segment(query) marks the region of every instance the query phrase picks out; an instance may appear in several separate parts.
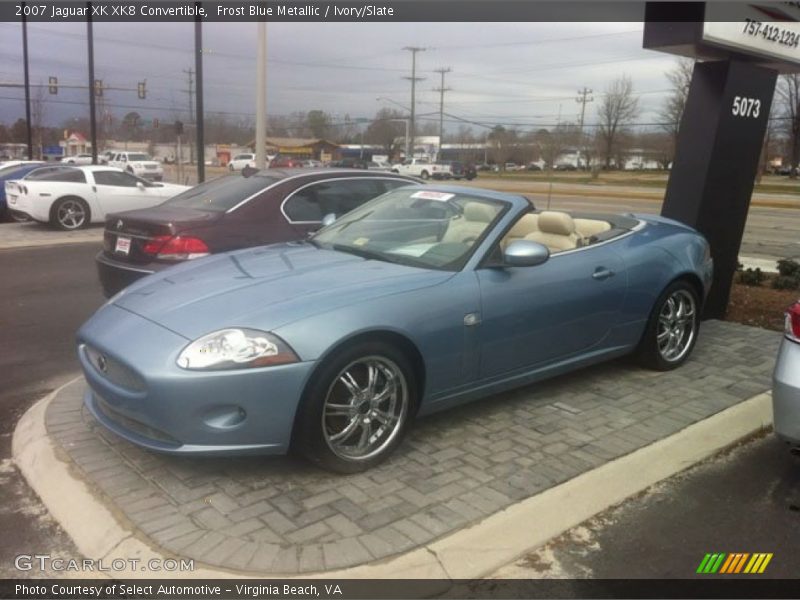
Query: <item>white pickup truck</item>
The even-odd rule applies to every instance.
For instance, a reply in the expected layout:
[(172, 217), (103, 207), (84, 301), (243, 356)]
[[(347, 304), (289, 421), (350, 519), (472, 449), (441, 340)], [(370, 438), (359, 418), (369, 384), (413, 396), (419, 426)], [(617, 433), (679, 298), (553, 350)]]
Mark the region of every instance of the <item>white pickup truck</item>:
[(412, 176), (416, 176), (425, 179), (433, 178), (436, 179), (449, 179), (452, 175), (449, 165), (443, 165), (431, 162), (428, 158), (415, 158), (413, 159), (408, 159), (403, 162), (392, 165), (391, 172)]
[(119, 151), (112, 156), (107, 161), (108, 166), (116, 167), (124, 170), (136, 176), (159, 181), (163, 179), (164, 172), (161, 162), (151, 159), (146, 153), (136, 152)]

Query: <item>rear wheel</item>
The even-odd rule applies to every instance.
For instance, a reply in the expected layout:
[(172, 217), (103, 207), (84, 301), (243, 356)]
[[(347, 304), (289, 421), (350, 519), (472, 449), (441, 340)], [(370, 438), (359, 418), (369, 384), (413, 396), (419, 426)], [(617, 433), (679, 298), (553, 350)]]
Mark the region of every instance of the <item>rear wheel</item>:
[(693, 286), (685, 280), (678, 280), (669, 285), (658, 299), (651, 314), (644, 334), (638, 349), (640, 361), (647, 367), (663, 371), (674, 369), (686, 361), (695, 345), (699, 327), (699, 304), (697, 294)]
[(342, 473), (355, 473), (369, 469), (386, 459), (400, 443), (416, 404), (416, 382), (413, 370), (406, 356), (390, 345), (380, 342), (364, 342), (338, 354), (320, 368), (306, 391), (298, 416), (294, 439), (295, 449), (323, 468)]
[(90, 209), (83, 199), (75, 197), (66, 197), (58, 200), (53, 206), (51, 210), (50, 221), (52, 225), (63, 230), (75, 230), (84, 227), (89, 223), (90, 217)]

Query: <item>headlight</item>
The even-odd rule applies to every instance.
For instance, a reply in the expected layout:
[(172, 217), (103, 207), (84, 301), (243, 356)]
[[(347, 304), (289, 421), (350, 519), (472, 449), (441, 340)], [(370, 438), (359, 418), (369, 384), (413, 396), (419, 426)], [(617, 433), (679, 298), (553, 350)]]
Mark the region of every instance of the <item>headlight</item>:
[(295, 353), (283, 340), (272, 334), (256, 330), (232, 328), (210, 333), (194, 341), (182, 351), (177, 360), (178, 367), (193, 370), (217, 370), (259, 367), (293, 363), (300, 361)]

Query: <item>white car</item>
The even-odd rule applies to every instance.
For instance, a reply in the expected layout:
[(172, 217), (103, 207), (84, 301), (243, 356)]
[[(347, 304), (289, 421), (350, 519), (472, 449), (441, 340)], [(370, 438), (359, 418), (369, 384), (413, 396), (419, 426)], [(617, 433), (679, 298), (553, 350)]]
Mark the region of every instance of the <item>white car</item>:
[(229, 171), (233, 172), (240, 171), (247, 166), (254, 168), (256, 167), (256, 156), (252, 153), (244, 153), (242, 154), (235, 155), (228, 165)]
[(163, 178), (163, 168), (160, 162), (152, 159), (146, 153), (136, 152), (120, 151), (113, 155), (107, 162), (108, 166), (116, 167), (124, 170), (135, 176), (161, 181)]
[(71, 156), (65, 156), (61, 161), (62, 164), (79, 165), (88, 165), (92, 164), (92, 154), (78, 154)]
[(120, 169), (107, 166), (93, 166), (67, 167), (63, 166), (47, 174), (33, 179), (6, 181), (5, 188), (8, 207), (13, 213), (20, 213), (40, 222), (47, 223), (64, 230), (75, 230), (92, 223), (103, 223), (107, 213), (146, 208), (157, 205), (189, 188), (189, 186), (153, 182), (142, 179)]

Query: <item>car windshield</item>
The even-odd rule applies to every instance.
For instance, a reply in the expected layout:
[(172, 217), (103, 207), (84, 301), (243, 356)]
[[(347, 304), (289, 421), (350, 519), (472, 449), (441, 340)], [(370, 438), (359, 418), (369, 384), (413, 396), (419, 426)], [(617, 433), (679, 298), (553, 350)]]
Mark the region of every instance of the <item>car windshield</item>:
[(279, 181), (281, 178), (258, 174), (247, 177), (240, 175), (232, 175), (220, 177), (200, 184), (166, 201), (163, 205), (171, 207), (182, 207), (211, 212), (224, 212), (269, 186)]
[(128, 155), (128, 160), (131, 161), (147, 161), (151, 160), (149, 156), (147, 154), (139, 153), (131, 153), (129, 154)]
[(350, 253), (366, 258), (421, 267), (455, 271), (462, 268), (478, 244), (489, 232), (507, 205), (503, 202), (466, 194), (429, 190), (420, 190), (416, 187), (406, 187), (389, 192), (352, 211), (331, 225), (321, 230), (311, 238), (311, 243), (324, 248)]

